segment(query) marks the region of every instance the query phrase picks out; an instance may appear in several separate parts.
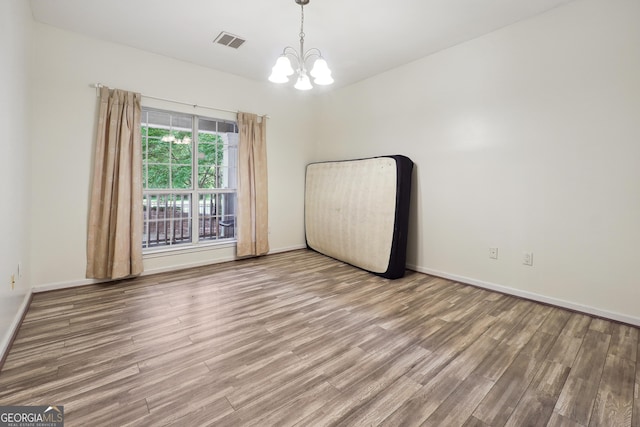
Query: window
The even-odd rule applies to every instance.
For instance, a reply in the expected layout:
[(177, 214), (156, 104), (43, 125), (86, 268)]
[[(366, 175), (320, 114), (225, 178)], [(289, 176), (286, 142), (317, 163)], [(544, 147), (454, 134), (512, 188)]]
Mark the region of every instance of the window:
[(166, 111), (142, 108), (143, 198), (144, 231), (142, 244), (144, 249), (194, 245), (223, 241), (235, 241), (238, 131), (236, 123), (222, 120)]

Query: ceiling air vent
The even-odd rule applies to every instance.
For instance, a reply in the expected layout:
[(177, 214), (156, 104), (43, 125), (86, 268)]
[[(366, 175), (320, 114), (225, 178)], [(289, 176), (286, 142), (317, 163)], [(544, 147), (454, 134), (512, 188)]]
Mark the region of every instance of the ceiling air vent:
[(246, 40), (232, 34), (223, 31), (218, 35), (214, 41), (214, 43), (220, 44), (226, 46), (236, 49), (238, 49)]

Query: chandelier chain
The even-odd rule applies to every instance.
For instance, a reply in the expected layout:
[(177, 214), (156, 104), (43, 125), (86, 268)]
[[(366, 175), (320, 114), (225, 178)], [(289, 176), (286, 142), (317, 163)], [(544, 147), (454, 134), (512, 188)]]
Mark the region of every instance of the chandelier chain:
[(304, 7), (305, 6), (301, 5), (301, 25), (300, 32), (299, 37), (300, 35), (301, 43), (303, 41), (305, 36), (304, 29)]

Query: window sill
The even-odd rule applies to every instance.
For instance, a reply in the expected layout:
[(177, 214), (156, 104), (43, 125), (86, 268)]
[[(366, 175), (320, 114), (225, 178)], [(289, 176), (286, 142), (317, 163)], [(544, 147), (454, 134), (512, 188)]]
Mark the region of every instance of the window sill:
[(220, 242), (204, 243), (196, 245), (186, 245), (174, 246), (166, 248), (158, 248), (143, 250), (143, 258), (148, 259), (178, 255), (208, 251), (215, 249), (220, 249), (232, 247), (235, 247), (237, 241), (235, 240), (227, 240)]

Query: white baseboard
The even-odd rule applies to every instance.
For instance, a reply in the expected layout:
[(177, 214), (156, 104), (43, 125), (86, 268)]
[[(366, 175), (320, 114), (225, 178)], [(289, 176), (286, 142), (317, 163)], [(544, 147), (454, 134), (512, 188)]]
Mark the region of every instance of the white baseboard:
[(32, 291), (30, 289), (25, 295), (23, 300), (12, 322), (4, 336), (0, 342), (0, 361), (4, 360), (4, 359), (8, 352), (12, 339), (17, 332), (20, 325), (22, 319), (26, 313), (32, 295)]
[[(601, 309), (577, 303), (493, 283), (419, 266), (408, 264), (406, 268), (419, 272), (503, 293), (580, 312), (591, 315), (609, 319), (640, 327), (640, 318)], [(83, 280), (36, 285), (32, 288), (31, 292), (36, 293), (82, 286), (107, 282), (102, 280), (83, 279)], [(236, 260), (234, 256), (214, 260), (204, 261), (148, 270), (142, 273), (143, 276), (189, 268), (209, 265)], [(304, 244), (271, 250), (268, 254), (273, 254), (302, 249), (308, 247)], [(18, 318), (12, 328), (16, 327), (28, 303), (29, 293), (25, 298)], [(0, 345), (0, 354), (9, 341), (6, 337)]]
[(270, 250), (268, 254), (273, 254), (287, 252), (295, 250), (298, 250), (307, 248), (307, 244), (303, 244), (301, 245), (296, 245), (288, 247), (275, 249), (274, 250)]
[(191, 268), (199, 267), (233, 261), (237, 259), (235, 256), (231, 256), (227, 257), (218, 258), (213, 260), (207, 260), (195, 262), (173, 265), (172, 266), (145, 270), (141, 275), (142, 276), (181, 270)]
[(107, 280), (83, 279), (81, 280), (70, 281), (62, 282), (57, 282), (45, 284), (35, 285), (32, 288), (33, 293), (38, 293), (71, 288), (84, 286), (107, 282)]
[[(173, 271), (189, 268), (199, 267), (209, 265), (211, 265), (243, 259), (235, 256), (227, 256), (229, 257), (224, 257), (213, 260), (208, 260), (196, 262), (170, 266), (170, 267), (146, 270), (140, 275), (142, 276)], [(306, 248), (306, 245), (296, 245), (289, 247), (284, 248), (280, 248), (273, 250), (269, 251), (268, 254), (273, 254)]]
[(571, 310), (628, 324), (636, 326), (640, 326), (640, 318), (600, 309), (593, 307), (573, 302), (547, 296), (506, 286), (440, 271), (413, 265), (407, 265), (408, 269), (434, 276), (440, 277), (454, 281), (479, 287), (547, 304), (564, 308)]
[[(83, 280), (68, 281), (66, 282), (58, 282), (33, 286), (33, 293), (37, 293), (65, 289), (78, 287), (96, 284), (109, 282), (112, 280), (81, 279)], [(142, 272), (139, 276), (146, 276), (154, 274), (168, 272), (214, 264), (231, 261), (235, 259), (234, 257), (225, 257), (220, 259), (181, 264), (162, 268), (148, 269)]]
[[(237, 260), (236, 256), (229, 256), (213, 260), (209, 260), (173, 265), (166, 267), (145, 270), (140, 276), (143, 276), (186, 269), (227, 262)], [(81, 279), (73, 281), (49, 283), (47, 284), (35, 285), (32, 289), (33, 293), (37, 293), (83, 286), (108, 282), (110, 280)], [(269, 254), (273, 254), (291, 251), (306, 248), (306, 244), (305, 244), (275, 249), (270, 251)]]

